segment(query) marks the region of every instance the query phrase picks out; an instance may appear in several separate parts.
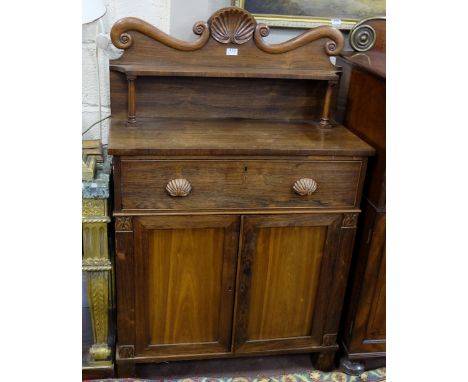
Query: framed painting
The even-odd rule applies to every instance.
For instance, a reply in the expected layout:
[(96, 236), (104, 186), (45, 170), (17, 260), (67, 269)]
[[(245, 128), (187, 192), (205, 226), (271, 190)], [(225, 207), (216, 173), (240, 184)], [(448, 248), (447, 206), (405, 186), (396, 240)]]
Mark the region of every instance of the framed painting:
[(232, 0), (232, 5), (240, 7), (245, 9), (254, 15), (258, 22), (264, 23), (270, 26), (301, 28), (309, 28), (321, 25), (331, 25), (341, 29), (350, 29), (360, 20), (371, 17), (380, 16), (385, 16), (386, 10), (386, 4), (385, 0)]

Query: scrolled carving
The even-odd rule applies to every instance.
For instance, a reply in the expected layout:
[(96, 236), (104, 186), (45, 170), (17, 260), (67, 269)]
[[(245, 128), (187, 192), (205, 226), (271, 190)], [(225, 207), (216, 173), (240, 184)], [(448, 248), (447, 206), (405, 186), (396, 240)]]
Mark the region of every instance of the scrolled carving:
[(133, 230), (132, 217), (128, 216), (124, 216), (122, 217), (116, 217), (115, 223), (115, 227), (116, 231), (131, 231)]
[(337, 45), (335, 41), (328, 41), (325, 45), (325, 49), (327, 53), (331, 55), (333, 51), (334, 52), (337, 48)]
[(194, 24), (193, 32), (201, 37), (193, 42), (188, 42), (174, 38), (143, 20), (133, 17), (128, 17), (118, 20), (113, 26), (110, 33), (112, 42), (119, 49), (129, 49), (133, 43), (132, 31), (139, 32), (169, 47), (183, 51), (193, 51), (201, 48), (208, 42), (210, 35), (217, 41), (224, 44), (243, 44), (253, 38), (258, 48), (268, 53), (279, 54), (293, 50), (319, 39), (326, 38), (330, 40), (323, 45), (327, 55), (338, 55), (344, 47), (344, 39), (341, 31), (329, 26), (320, 26), (305, 32), (301, 35), (282, 43), (276, 44), (268, 44), (262, 38), (269, 36), (269, 27), (264, 24), (258, 24), (253, 16), (246, 10), (236, 7), (228, 7), (218, 11), (211, 16), (208, 22), (200, 21)]
[(263, 38), (269, 36), (269, 27), (264, 24), (258, 24), (255, 29), (254, 40), (258, 47), (267, 53), (278, 54), (287, 52), (305, 45), (313, 41), (323, 38), (328, 38), (332, 40), (325, 43), (324, 48), (327, 55), (336, 55), (340, 53), (344, 46), (344, 38), (341, 32), (333, 27), (325, 26), (321, 26), (310, 30), (300, 35), (285, 42), (277, 44), (269, 44), (264, 41)]
[(188, 42), (174, 38), (145, 21), (134, 17), (127, 17), (117, 21), (113, 26), (110, 33), (112, 42), (117, 48), (123, 49), (127, 49), (131, 47), (133, 43), (133, 39), (129, 31), (137, 31), (165, 45), (178, 50), (185, 51), (191, 51), (199, 49), (206, 44), (210, 36), (210, 33), (207, 22), (200, 21), (195, 24), (193, 29), (194, 33), (200, 36), (200, 38), (193, 42)]
[(208, 31), (208, 25), (206, 22), (202, 21), (199, 21), (195, 23), (193, 27), (193, 33), (197, 35), (204, 35), (202, 34), (206, 32), (204, 31)]
[[(131, 35), (127, 33), (122, 33), (119, 37), (119, 41), (121, 44), (121, 46), (118, 46), (118, 47), (122, 49), (130, 47), (133, 43), (133, 39)], [(115, 45), (117, 46), (116, 44), (113, 45)]]
[(376, 40), (376, 33), (373, 27), (369, 25), (364, 24), (356, 27), (351, 30), (350, 34), (349, 39), (351, 47), (355, 50), (360, 52), (364, 52), (369, 50), (373, 47)]
[(256, 28), (256, 30), (261, 37), (267, 37), (270, 33), (270, 29), (268, 25), (264, 24), (258, 24)]
[(212, 37), (217, 41), (225, 44), (230, 43), (239, 44), (243, 44), (250, 40), (253, 36), (256, 24), (255, 18), (248, 12), (240, 8), (234, 7), (222, 8), (210, 17), (209, 22)]
[(308, 196), (313, 194), (316, 190), (318, 186), (317, 182), (313, 179), (309, 178), (303, 178), (301, 179), (300, 179), (294, 183), (293, 188), (296, 193), (301, 196)]
[(191, 190), (191, 186), (190, 182), (185, 179), (173, 179), (167, 184), (166, 189), (169, 194), (174, 197), (183, 197), (187, 196), (190, 192)]

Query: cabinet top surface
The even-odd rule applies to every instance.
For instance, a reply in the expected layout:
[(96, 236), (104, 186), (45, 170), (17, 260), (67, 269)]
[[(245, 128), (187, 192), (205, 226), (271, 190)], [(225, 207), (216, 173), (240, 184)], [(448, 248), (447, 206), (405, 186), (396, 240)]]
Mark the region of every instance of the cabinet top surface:
[(152, 118), (138, 121), (135, 125), (128, 125), (125, 121), (113, 120), (109, 138), (109, 153), (116, 155), (323, 155), (346, 156), (372, 156), (375, 150), (359, 138), (340, 125), (330, 129), (320, 128), (316, 122), (280, 121), (244, 119), (210, 119), (202, 120), (167, 118)]
[[(311, 68), (307, 69), (299, 69), (291, 70), (287, 67), (283, 68), (274, 68), (263, 67), (261, 71), (256, 67), (229, 67), (227, 71), (221, 67), (211, 67), (207, 65), (182, 65), (178, 64), (168, 65), (159, 65), (159, 66), (139, 64), (110, 64), (110, 70), (123, 73), (129, 76), (157, 76), (161, 77), (168, 76), (195, 77), (210, 77), (233, 78), (263, 78), (296, 79), (339, 80), (337, 73), (328, 70)], [(336, 72), (340, 71), (337, 68)]]

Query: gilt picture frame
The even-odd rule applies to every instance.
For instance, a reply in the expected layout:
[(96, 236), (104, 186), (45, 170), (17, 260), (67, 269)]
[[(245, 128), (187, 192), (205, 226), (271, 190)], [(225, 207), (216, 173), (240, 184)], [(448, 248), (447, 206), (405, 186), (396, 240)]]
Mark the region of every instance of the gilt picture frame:
[(292, 28), (311, 28), (323, 25), (330, 25), (343, 30), (350, 30), (359, 20), (376, 16), (385, 16), (385, 0), (306, 0), (302, 1), (294, 0), (231, 0), (232, 5), (245, 9), (254, 15), (254, 16), (259, 23), (264, 23), (270, 26)]

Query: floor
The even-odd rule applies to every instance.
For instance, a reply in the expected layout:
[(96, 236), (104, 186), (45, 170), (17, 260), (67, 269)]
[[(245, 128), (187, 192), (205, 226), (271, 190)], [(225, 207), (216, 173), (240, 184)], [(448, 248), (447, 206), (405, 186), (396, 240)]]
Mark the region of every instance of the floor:
[(172, 379), (198, 376), (209, 377), (256, 377), (268, 374), (273, 375), (285, 374), (303, 369), (309, 369), (313, 368), (311, 357), (308, 353), (301, 355), (291, 355), (245, 358), (189, 361), (169, 362), (155, 365), (147, 364), (137, 365), (137, 377), (142, 378), (154, 379), (163, 377)]

